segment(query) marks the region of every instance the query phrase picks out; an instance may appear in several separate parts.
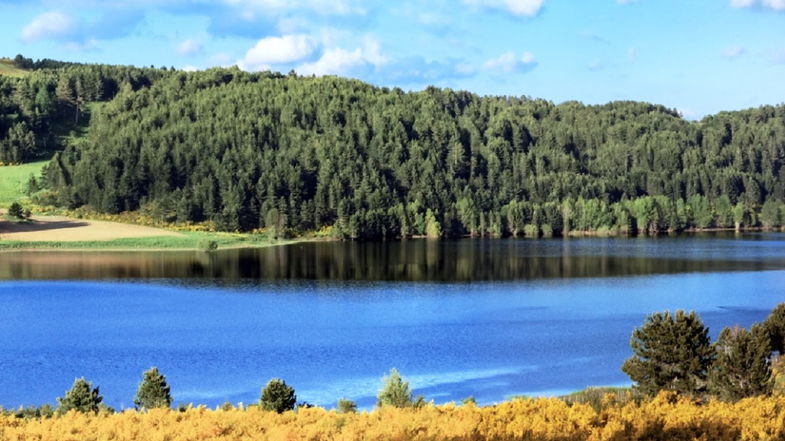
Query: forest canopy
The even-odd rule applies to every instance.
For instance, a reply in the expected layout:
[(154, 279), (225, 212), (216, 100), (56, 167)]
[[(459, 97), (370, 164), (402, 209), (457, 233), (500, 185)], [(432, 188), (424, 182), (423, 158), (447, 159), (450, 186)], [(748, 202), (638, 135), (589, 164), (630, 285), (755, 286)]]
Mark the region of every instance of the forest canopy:
[[(0, 162), (22, 162), (56, 150), (45, 172), (45, 201), (72, 208), (86, 206), (107, 213), (142, 209), (170, 222), (212, 222), (218, 229), (245, 231), (266, 227), (280, 234), (329, 228), (336, 236), (350, 238), (483, 235), (545, 236), (583, 232), (643, 234), (697, 228), (781, 227), (785, 216), (785, 105), (769, 106), (708, 116), (699, 122), (688, 122), (672, 109), (647, 103), (624, 101), (592, 106), (570, 101), (561, 104), (525, 97), (495, 97), (430, 87), (418, 93), (377, 87), (352, 79), (243, 72), (235, 68), (186, 73), (168, 69), (46, 63), (22, 78), (0, 77)], [(86, 139), (67, 143), (55, 134), (86, 124)]]

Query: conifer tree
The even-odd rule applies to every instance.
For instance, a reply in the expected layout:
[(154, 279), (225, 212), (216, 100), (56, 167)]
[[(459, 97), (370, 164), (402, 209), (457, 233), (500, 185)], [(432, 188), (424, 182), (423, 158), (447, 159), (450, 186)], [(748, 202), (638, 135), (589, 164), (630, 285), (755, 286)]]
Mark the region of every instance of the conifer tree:
[(65, 413), (71, 410), (84, 413), (97, 413), (99, 409), (99, 405), (103, 399), (99, 392), (99, 387), (92, 388), (92, 383), (87, 382), (83, 377), (75, 380), (73, 385), (70, 390), (66, 391), (65, 396), (61, 398), (57, 398), (58, 404), (58, 412)]
[(709, 368), (715, 356), (715, 352), (711, 346), (707, 328), (694, 311), (688, 314), (681, 310), (672, 315), (669, 311), (662, 313), (655, 313), (647, 317), (642, 327), (635, 329), (630, 342), (634, 355), (623, 363), (622, 370), (636, 383), (636, 387), (645, 394), (655, 394), (661, 390), (670, 390), (694, 396), (702, 394), (705, 390)]
[(294, 409), (296, 402), (296, 397), (295, 390), (280, 379), (274, 378), (269, 381), (261, 393), (260, 405), (263, 409), (280, 413)]
[(133, 402), (138, 409), (166, 408), (170, 407), (173, 400), (170, 391), (170, 387), (167, 383), (165, 377), (160, 373), (156, 367), (153, 367), (143, 373), (143, 379), (138, 388)]
[(773, 309), (773, 310), (767, 318), (762, 324), (766, 331), (769, 338), (770, 351), (777, 352), (782, 356), (785, 351), (785, 303), (781, 303)]
[(391, 406), (401, 408), (413, 405), (412, 392), (409, 386), (409, 382), (404, 382), (396, 368), (391, 368), (389, 375), (382, 378), (382, 388), (379, 392), (377, 398), (377, 404), (379, 407), (386, 406)]
[(767, 333), (763, 327), (756, 325), (749, 331), (740, 327), (724, 328), (714, 346), (718, 356), (712, 365), (709, 377), (709, 387), (712, 394), (723, 400), (733, 401), (758, 395), (766, 395), (770, 393), (772, 388), (772, 373), (770, 363), (769, 339)]

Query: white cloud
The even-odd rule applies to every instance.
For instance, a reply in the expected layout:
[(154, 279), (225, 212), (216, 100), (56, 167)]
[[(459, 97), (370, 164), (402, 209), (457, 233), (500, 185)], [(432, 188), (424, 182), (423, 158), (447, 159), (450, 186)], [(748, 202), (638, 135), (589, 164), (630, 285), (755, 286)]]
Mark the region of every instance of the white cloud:
[(735, 8), (744, 8), (759, 7), (773, 10), (778, 11), (785, 11), (785, 0), (731, 0), (731, 6)]
[(486, 70), (498, 73), (509, 73), (529, 70), (536, 66), (537, 62), (534, 56), (531, 52), (524, 52), (520, 57), (511, 51), (500, 55), (500, 56), (485, 61), (482, 67)]
[(31, 42), (43, 39), (49, 39), (64, 38), (72, 36), (78, 29), (78, 23), (73, 17), (58, 11), (51, 11), (40, 15), (33, 19), (34, 20), (22, 29), (22, 40), (26, 42)]
[(622, 5), (634, 3), (636, 3), (640, 0), (617, 0), (617, 3)]
[(317, 75), (348, 75), (360, 68), (367, 68), (371, 67), (376, 69), (385, 64), (388, 60), (381, 52), (380, 47), (377, 41), (369, 38), (366, 38), (362, 46), (352, 50), (348, 50), (343, 48), (329, 48), (325, 50), (320, 58), (313, 62), (301, 64), (296, 70), (300, 74), (308, 75), (312, 74)]
[(544, 0), (464, 0), (465, 3), (472, 6), (490, 8), (503, 10), (517, 16), (523, 16), (532, 17), (537, 15), (542, 7)]
[(367, 9), (363, 5), (363, 0), (225, 0), (226, 4), (242, 8), (247, 12), (256, 11), (261, 11), (267, 14), (278, 15), (290, 12), (307, 10), (322, 15), (363, 15), (367, 13)]
[(724, 56), (729, 59), (734, 59), (745, 54), (747, 52), (745, 47), (738, 45), (727, 48), (724, 52), (723, 51)]
[(194, 55), (202, 52), (203, 48), (202, 44), (192, 39), (186, 39), (176, 46), (176, 50), (178, 54), (186, 56)]
[(243, 69), (252, 71), (269, 69), (275, 64), (299, 62), (307, 58), (314, 52), (318, 45), (316, 41), (310, 36), (300, 34), (298, 35), (286, 35), (279, 37), (269, 37), (259, 40), (253, 48), (249, 49), (242, 60), (238, 61), (238, 65)]
[(198, 68), (192, 65), (185, 65), (180, 69), (186, 72), (193, 72), (198, 71)]
[(635, 47), (631, 47), (628, 49), (628, 53), (627, 55), (628, 61), (633, 62), (635, 62), (637, 58), (637, 50)]

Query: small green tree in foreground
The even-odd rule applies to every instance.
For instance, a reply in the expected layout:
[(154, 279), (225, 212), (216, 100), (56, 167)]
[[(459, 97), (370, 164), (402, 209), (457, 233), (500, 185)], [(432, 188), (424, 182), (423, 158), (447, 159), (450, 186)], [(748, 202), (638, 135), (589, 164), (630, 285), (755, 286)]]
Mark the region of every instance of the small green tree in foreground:
[(770, 394), (773, 385), (770, 361), (769, 337), (763, 327), (756, 325), (749, 331), (740, 327), (724, 328), (714, 346), (717, 353), (717, 358), (712, 365), (709, 377), (709, 387), (712, 394), (725, 401), (735, 401), (749, 397)]
[(138, 388), (133, 402), (138, 409), (167, 408), (171, 406), (173, 400), (170, 391), (170, 387), (167, 383), (165, 378), (155, 366), (143, 373), (143, 379)]
[(377, 406), (391, 406), (400, 408), (409, 407), (422, 407), (425, 403), (423, 396), (418, 396), (413, 399), (411, 390), (407, 381), (404, 382), (396, 368), (392, 368), (388, 376), (383, 377), (382, 382), (382, 388), (379, 392), (377, 398)]
[(279, 413), (294, 409), (296, 402), (296, 397), (294, 389), (286, 384), (283, 380), (275, 378), (270, 380), (262, 390), (260, 402), (260, 406), (265, 410), (272, 411)]
[(73, 410), (84, 413), (97, 413), (99, 410), (99, 406), (103, 399), (99, 392), (99, 387), (93, 388), (91, 383), (82, 378), (75, 380), (73, 385), (70, 390), (66, 391), (65, 396), (61, 398), (57, 398), (58, 404), (58, 412), (63, 413)]
[(349, 399), (345, 398), (340, 398), (337, 403), (337, 410), (341, 413), (355, 413), (357, 410), (357, 404), (353, 401)]
[(634, 355), (623, 363), (622, 370), (635, 382), (637, 387), (642, 393), (652, 395), (662, 390), (670, 390), (691, 395), (699, 395), (705, 391), (708, 372), (716, 354), (710, 343), (707, 328), (695, 312), (687, 313), (680, 310), (673, 315), (669, 312), (655, 313), (647, 317), (642, 327), (635, 329), (630, 342)]

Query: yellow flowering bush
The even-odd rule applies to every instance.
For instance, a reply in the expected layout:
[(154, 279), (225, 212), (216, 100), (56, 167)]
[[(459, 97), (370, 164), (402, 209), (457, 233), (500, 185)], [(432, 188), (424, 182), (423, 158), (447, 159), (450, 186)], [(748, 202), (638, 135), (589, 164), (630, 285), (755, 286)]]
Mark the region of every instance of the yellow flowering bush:
[(600, 441), (643, 440), (785, 440), (785, 397), (762, 397), (746, 399), (733, 404), (717, 401), (702, 403), (665, 392), (652, 399), (637, 403), (615, 404), (609, 399), (609, 406), (597, 411), (587, 404), (570, 404), (558, 399), (518, 399), (493, 406), (481, 407), (470, 404), (459, 406), (452, 404), (437, 406), (429, 405), (418, 409), (386, 407), (369, 412), (344, 414), (319, 408), (305, 408), (280, 414), (265, 411), (257, 407), (210, 410), (203, 407), (190, 408), (182, 412), (165, 409), (153, 409), (146, 413), (128, 411), (116, 414), (87, 415), (74, 412), (48, 419), (22, 419), (11, 416), (0, 416), (0, 439), (19, 441), (87, 441), (134, 440), (143, 441), (236, 440), (306, 441), (327, 440), (355, 441), (366, 440), (432, 441), (485, 440), (577, 440)]

